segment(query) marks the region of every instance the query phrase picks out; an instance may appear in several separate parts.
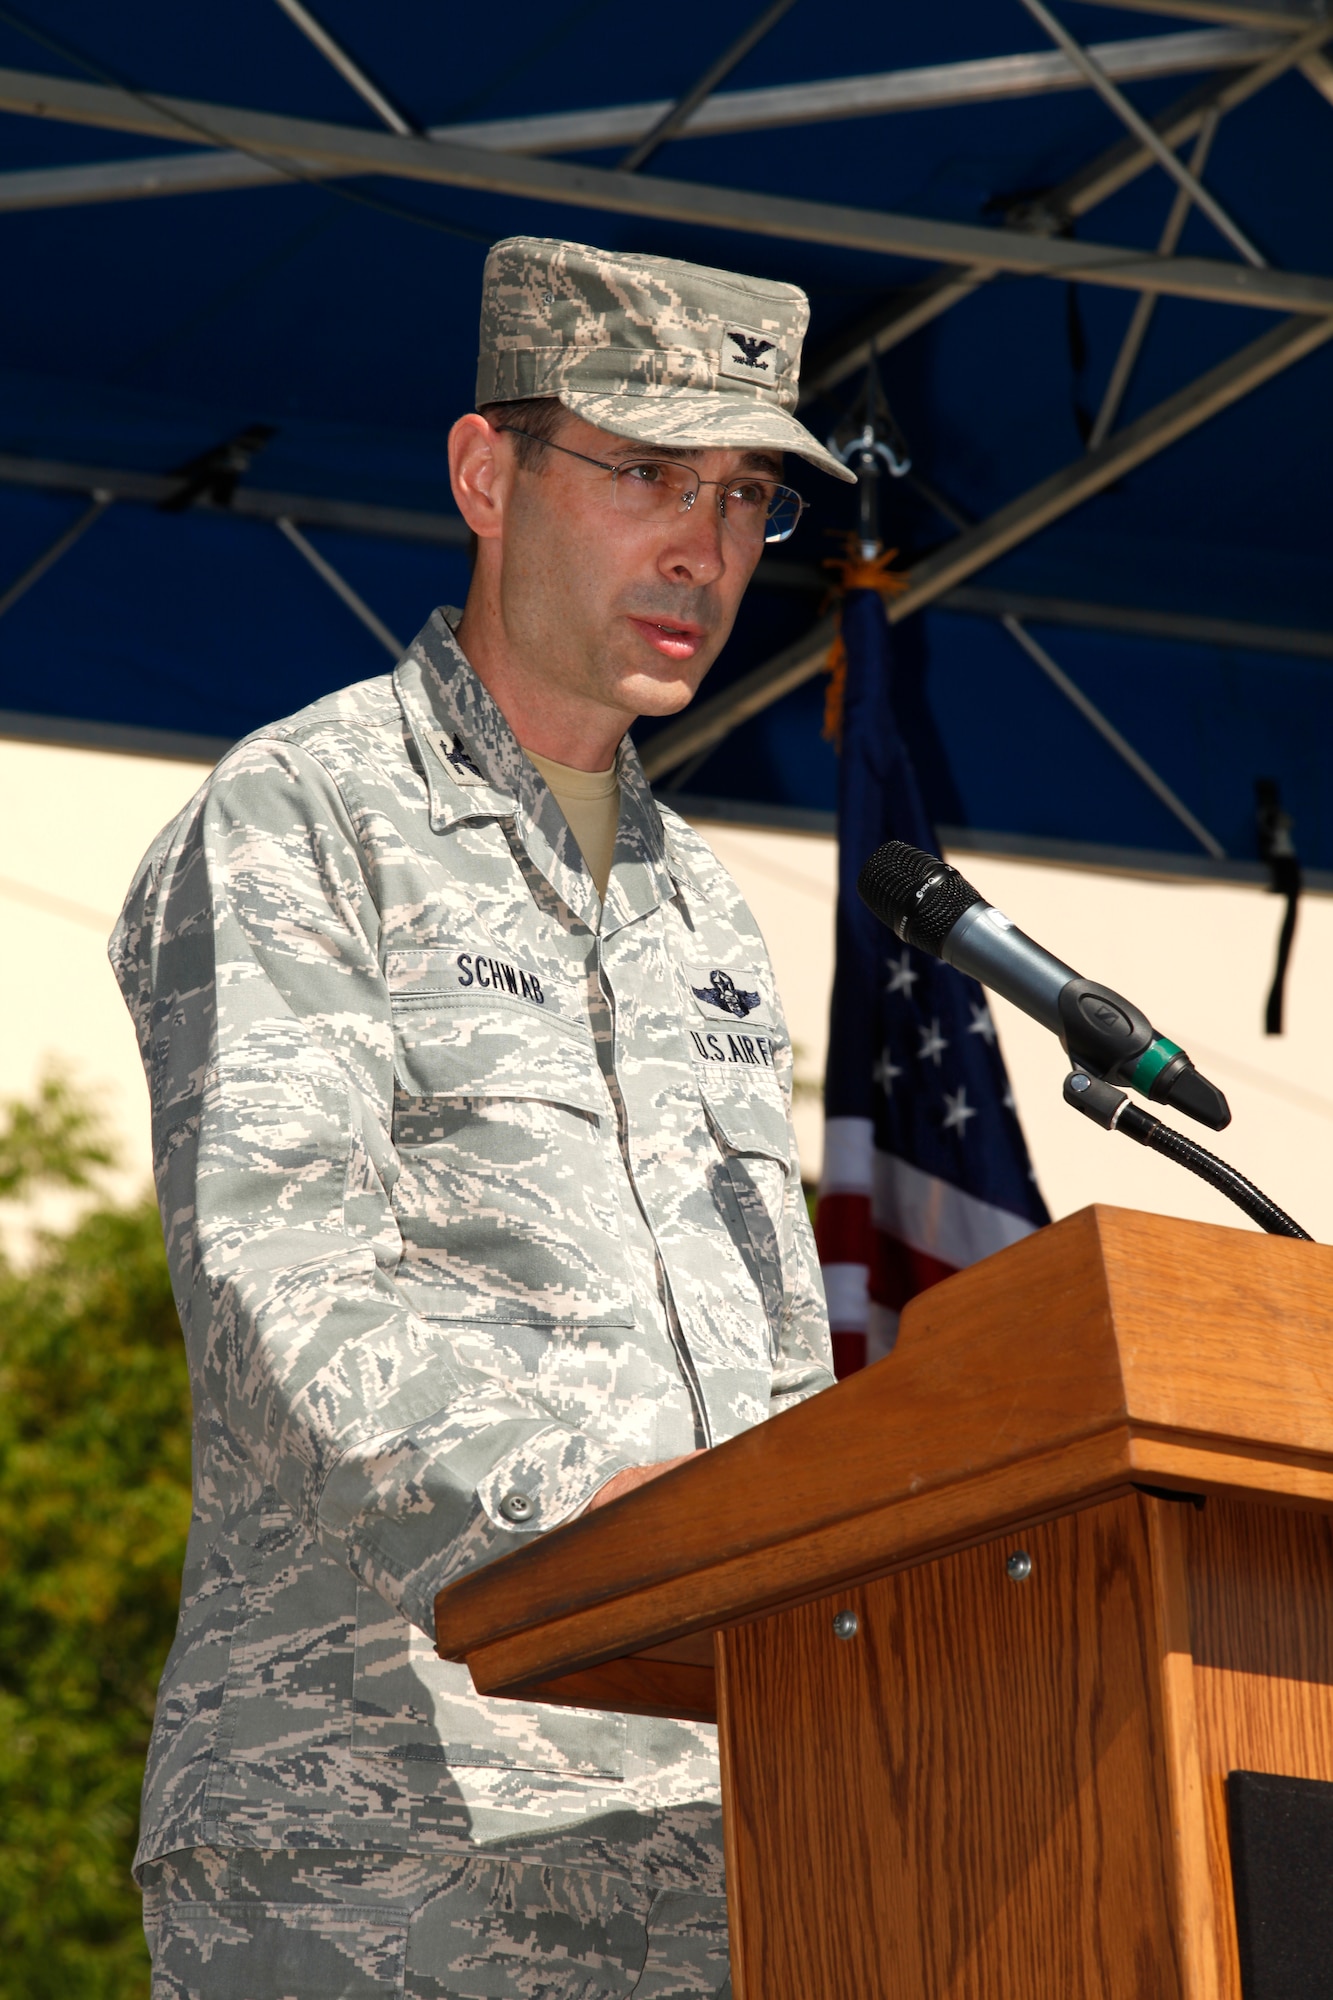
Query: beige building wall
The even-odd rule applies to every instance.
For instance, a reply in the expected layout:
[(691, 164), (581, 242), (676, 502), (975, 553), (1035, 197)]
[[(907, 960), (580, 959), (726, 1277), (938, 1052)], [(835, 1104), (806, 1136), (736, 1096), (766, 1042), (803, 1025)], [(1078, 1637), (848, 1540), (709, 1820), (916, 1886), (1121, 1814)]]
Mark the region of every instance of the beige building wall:
[[(1262, 1017), (1281, 905), (1256, 889), (1159, 882), (968, 854), (958, 863), (981, 891), (1059, 957), (1133, 998), (1227, 1090), (1235, 1116), (1227, 1133), (1196, 1135), (1249, 1175), (1323, 1241), (1333, 1241), (1333, 1080), (1325, 1072), (1324, 1029), (1333, 982), (1333, 897), (1307, 897), (1302, 908), (1288, 991), (1289, 1033), (1277, 1040), (1262, 1036)], [(156, 832), (190, 797), (205, 773), (197, 765), (0, 741), (0, 1097), (30, 1092), (45, 1060), (54, 1059), (98, 1093), (123, 1144), (122, 1192), (143, 1185), (149, 1171), (146, 1101), (134, 1038), (106, 961), (104, 943), (136, 864)], [(1230, 1205), (1192, 1177), (1076, 1116), (1060, 1100), (1066, 1064), (1055, 1040), (1000, 1001), (994, 1009), (1040, 1182), (1054, 1215), (1098, 1200), (1248, 1226)], [(798, 1074), (814, 1086), (823, 1070), (832, 964), (836, 850), (829, 839), (710, 823), (703, 830), (740, 883), (769, 942), (799, 1055)], [(797, 1105), (803, 1172), (817, 1179), (821, 1153), (821, 1111), (814, 1091)]]
[[(0, 740), (0, 1098), (29, 1094), (46, 1064), (56, 1063), (97, 1100), (121, 1145), (124, 1166), (111, 1185), (124, 1198), (138, 1191), (151, 1178), (146, 1094), (134, 1034), (107, 961), (106, 942), (137, 864), (153, 836), (187, 801), (206, 775), (202, 766)], [(37, 1206), (39, 1219), (55, 1225), (67, 1219), (75, 1203), (48, 1197)], [(10, 1214), (3, 1236), (11, 1249), (24, 1247)]]

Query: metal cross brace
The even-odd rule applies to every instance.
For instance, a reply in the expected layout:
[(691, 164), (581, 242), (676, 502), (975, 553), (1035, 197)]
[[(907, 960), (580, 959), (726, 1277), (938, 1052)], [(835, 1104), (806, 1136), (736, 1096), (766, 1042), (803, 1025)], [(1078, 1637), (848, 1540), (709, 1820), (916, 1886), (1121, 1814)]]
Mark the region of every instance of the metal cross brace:
[(401, 136), (415, 135), (416, 129), (333, 36), (299, 0), (276, 0), (276, 3), (344, 79), (365, 101), (388, 128)]
[(1144, 145), (1251, 266), (1266, 269), (1266, 260), (1216, 199), (1211, 195), (1105, 73), (1101, 66), (1040, 0), (1020, 0), (1024, 7), (1086, 76), (1089, 82), (1136, 138)]
[(321, 579), (349, 609), (396, 661), (401, 659), (406, 649), (335, 567), (319, 553), (288, 517), (280, 517), (275, 525)]
[[(620, 160), (619, 169), (626, 172), (635, 172), (664, 144), (678, 133), (723, 80), (794, 4), (794, 0), (772, 0), (770, 4)], [(279, 4), (288, 5), (290, 0), (279, 0)]]
[(112, 504), (113, 495), (103, 490), (94, 490), (90, 506), (50, 544), (0, 596), (0, 617), (4, 616), (75, 544)]
[[(1108, 435), (1119, 409), (1150, 324), (1156, 302), (1152, 295), (1144, 293), (1137, 301), (1106, 387), (1101, 404), (1088, 439), (1088, 450), (1095, 450)], [(1189, 193), (1181, 187), (1176, 194), (1158, 245), (1158, 255), (1171, 255), (1177, 247), (1191, 203)], [(1219, 120), (1219, 113), (1214, 109), (1206, 117), (1190, 158), (1189, 171), (1197, 178), (1202, 175)]]

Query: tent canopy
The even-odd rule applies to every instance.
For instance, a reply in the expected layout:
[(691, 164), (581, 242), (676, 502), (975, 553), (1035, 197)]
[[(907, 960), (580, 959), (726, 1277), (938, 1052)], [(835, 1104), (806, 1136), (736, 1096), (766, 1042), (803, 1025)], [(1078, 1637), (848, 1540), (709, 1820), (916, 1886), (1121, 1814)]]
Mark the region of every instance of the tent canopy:
[[(884, 485), (884, 530), (910, 580), (894, 607), (899, 701), (935, 818), (974, 835), (1253, 862), (1255, 779), (1277, 778), (1306, 864), (1333, 870), (1333, 792), (1321, 779), (1333, 725), (1333, 338), (1333, 76), (1313, 0), (1141, 0), (1134, 12), (1063, 0), (1054, 28), (1033, 17), (1042, 0), (957, 0), (915, 11), (852, 0), (834, 23), (809, 0), (691, 20), (690, 33), (602, 0), (513, 1), (503, 12), (333, 0), (237, 0), (224, 11), (31, 0), (30, 12), (0, 6), (0, 201), (6, 306), (0, 367), (0, 702), (8, 727), (166, 747), (183, 737), (223, 742), (388, 663), (389, 647), (467, 589), (467, 553), (446, 480), (446, 432), (471, 401), (480, 272), (489, 242), (522, 231), (688, 258), (802, 283), (812, 302), (804, 417), (826, 435), (861, 398), (870, 341), (913, 471)], [(759, 813), (832, 811), (836, 753), (822, 735), (822, 563), (854, 521), (855, 494), (803, 466), (797, 481), (813, 503), (794, 540), (767, 558), (705, 693), (714, 726), (657, 758), (662, 783)], [(765, 10), (776, 18), (694, 111), (692, 123), (627, 172), (625, 154)], [(1118, 403), (1106, 393), (1141, 301), (1153, 308)], [(1182, 191), (1142, 137), (1144, 118), (1204, 183)], [(1152, 767), (1155, 790), (1086, 714), (1087, 703)]]

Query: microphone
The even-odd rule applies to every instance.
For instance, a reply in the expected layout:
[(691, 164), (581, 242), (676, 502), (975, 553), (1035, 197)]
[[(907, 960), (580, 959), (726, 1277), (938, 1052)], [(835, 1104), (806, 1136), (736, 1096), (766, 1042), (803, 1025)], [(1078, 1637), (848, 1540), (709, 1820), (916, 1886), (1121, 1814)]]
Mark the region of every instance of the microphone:
[(1073, 1062), (1095, 1078), (1136, 1090), (1153, 1101), (1165, 1103), (1214, 1130), (1224, 1130), (1232, 1117), (1224, 1095), (1195, 1068), (1184, 1050), (1156, 1030), (1144, 1014), (1118, 993), (1082, 977), (1030, 939), (946, 862), (897, 840), (877, 848), (861, 869), (857, 890), (866, 906), (904, 942), (941, 959), (995, 991), (1057, 1035)]

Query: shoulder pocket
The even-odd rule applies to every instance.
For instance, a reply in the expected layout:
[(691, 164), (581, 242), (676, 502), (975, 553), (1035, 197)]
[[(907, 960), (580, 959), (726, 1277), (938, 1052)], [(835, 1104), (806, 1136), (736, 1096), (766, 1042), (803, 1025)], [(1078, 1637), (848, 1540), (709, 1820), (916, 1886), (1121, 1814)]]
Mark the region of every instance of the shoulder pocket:
[(700, 1084), (706, 1116), (722, 1155), (722, 1177), (741, 1227), (731, 1229), (767, 1320), (770, 1359), (776, 1355), (780, 1346), (784, 1302), (783, 1213), (790, 1162), (790, 1137), (785, 1108), (770, 1079), (768, 1087), (747, 1086), (743, 1078), (712, 1075)]
[(699, 1084), (707, 1115), (719, 1144), (727, 1155), (756, 1155), (778, 1162), (784, 1173), (788, 1170), (791, 1143), (785, 1106), (772, 1080), (765, 1084), (738, 1077), (710, 1075)]

